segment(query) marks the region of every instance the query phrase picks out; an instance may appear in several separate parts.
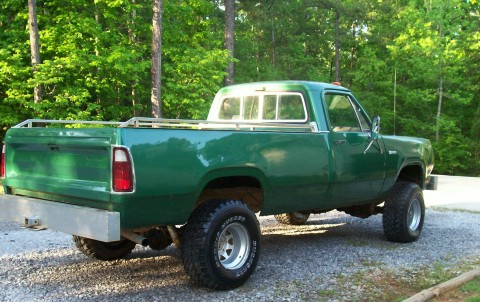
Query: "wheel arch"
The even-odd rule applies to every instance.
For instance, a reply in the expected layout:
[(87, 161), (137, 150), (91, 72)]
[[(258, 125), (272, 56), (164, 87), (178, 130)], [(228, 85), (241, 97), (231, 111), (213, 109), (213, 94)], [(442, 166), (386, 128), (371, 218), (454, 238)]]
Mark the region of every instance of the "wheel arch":
[(263, 206), (264, 191), (267, 186), (266, 178), (259, 169), (252, 167), (242, 167), (238, 168), (226, 168), (213, 171), (204, 176), (198, 188), (197, 200), (194, 207), (195, 208), (207, 201), (213, 200), (232, 199), (243, 201), (255, 212), (260, 212)]
[(413, 182), (417, 184), (422, 188), (424, 183), (425, 177), (425, 169), (423, 163), (419, 162), (411, 162), (406, 164), (401, 168), (399, 173), (397, 177), (397, 182), (402, 181), (404, 181)]

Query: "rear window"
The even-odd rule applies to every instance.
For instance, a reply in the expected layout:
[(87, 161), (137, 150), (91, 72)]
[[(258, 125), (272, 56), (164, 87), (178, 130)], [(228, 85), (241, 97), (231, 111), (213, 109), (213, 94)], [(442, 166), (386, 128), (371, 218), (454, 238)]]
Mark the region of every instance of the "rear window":
[(275, 122), (275, 121), (290, 122), (304, 122), (308, 119), (303, 95), (299, 93), (266, 93), (262, 94), (237, 96), (227, 96), (222, 99), (218, 116), (220, 120), (261, 120)]

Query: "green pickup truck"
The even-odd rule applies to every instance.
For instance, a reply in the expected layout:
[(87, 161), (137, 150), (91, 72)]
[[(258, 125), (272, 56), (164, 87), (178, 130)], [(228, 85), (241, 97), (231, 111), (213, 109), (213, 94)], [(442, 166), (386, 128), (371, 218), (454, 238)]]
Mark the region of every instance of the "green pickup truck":
[(135, 118), (125, 122), (100, 122), (28, 120), (8, 130), (2, 151), (1, 177), (5, 194), (0, 196), (0, 218), (19, 222), (28, 227), (49, 228), (71, 234), (78, 249), (92, 259), (111, 260), (126, 257), (138, 243), (159, 250), (173, 244), (180, 248), (185, 271), (194, 282), (213, 289), (230, 289), (242, 285), (255, 270), (261, 253), (261, 232), (256, 214), (273, 215), (282, 224), (299, 225), (305, 223), (311, 213), (322, 213), (335, 209), (363, 218), (382, 213), (385, 238), (395, 242), (412, 242), (421, 235), (425, 212), (422, 189), (426, 186), (433, 167), (433, 151), (428, 139), (380, 135), (380, 117), (370, 118), (349, 90), (338, 85), (301, 81), (281, 81), (234, 85), (221, 89), (216, 95), (206, 121)]

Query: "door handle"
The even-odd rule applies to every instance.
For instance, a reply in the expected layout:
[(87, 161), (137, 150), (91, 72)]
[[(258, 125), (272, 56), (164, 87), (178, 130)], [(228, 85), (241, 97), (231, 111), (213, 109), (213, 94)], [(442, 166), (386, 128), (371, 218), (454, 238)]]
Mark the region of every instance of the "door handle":
[(345, 143), (347, 141), (345, 140), (338, 140), (334, 141), (335, 146), (336, 145), (340, 145)]

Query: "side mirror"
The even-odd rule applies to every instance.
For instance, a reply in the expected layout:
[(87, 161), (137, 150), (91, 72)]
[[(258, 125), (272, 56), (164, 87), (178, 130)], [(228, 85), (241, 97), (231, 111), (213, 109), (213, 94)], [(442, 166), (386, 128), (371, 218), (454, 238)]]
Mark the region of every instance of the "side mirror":
[(373, 118), (372, 123), (370, 136), (372, 140), (377, 140), (380, 132), (380, 116), (377, 116)]

